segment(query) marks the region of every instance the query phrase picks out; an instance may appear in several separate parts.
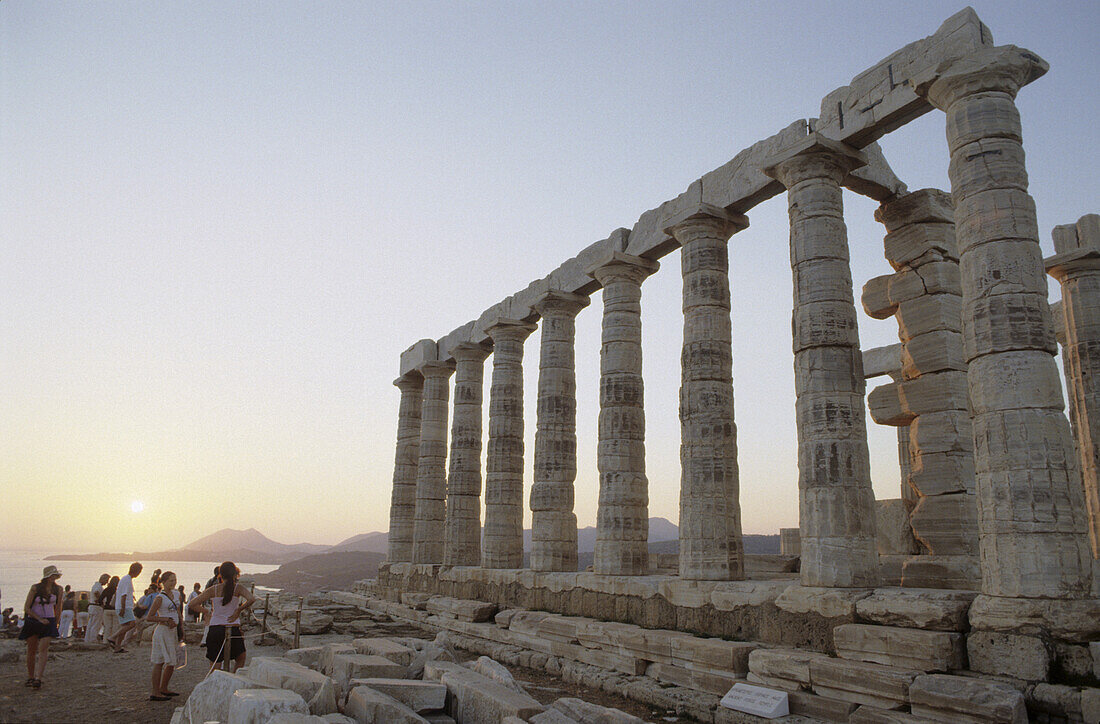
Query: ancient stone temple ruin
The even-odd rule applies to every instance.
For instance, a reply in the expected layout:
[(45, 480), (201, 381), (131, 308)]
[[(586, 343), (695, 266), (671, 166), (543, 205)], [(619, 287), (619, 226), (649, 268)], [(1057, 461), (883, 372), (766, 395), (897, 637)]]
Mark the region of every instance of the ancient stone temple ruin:
[[(686, 189), (439, 339), (420, 340), (401, 355), (389, 556), (375, 588), (391, 614), (447, 631), (463, 646), (564, 673), (607, 678), (644, 699), (655, 689), (684, 690), (684, 711), (703, 721), (755, 721), (717, 702), (740, 681), (786, 692), (791, 714), (832, 721), (1100, 721), (1100, 605), (1092, 579), (1100, 549), (1100, 215), (1054, 228), (1055, 256), (1043, 260), (1014, 97), (1048, 70), (1040, 56), (1016, 46), (1000, 46), (970, 8), (824, 97), (819, 117), (794, 122), (699, 178)], [(728, 240), (748, 225), (752, 207), (784, 194), (789, 209), (800, 527), (783, 531), (780, 556), (746, 556), (742, 543), (732, 365)], [(645, 281), (678, 252), (683, 284), (680, 535), (677, 565), (658, 568), (647, 548), (648, 503), (640, 314)], [(597, 542), (591, 571), (579, 571), (575, 508), (577, 471), (574, 326), (577, 314), (601, 314)], [(860, 302), (871, 317), (897, 319), (899, 345), (861, 350), (842, 199), (844, 188), (876, 199), (890, 274), (865, 283)], [(943, 114), (947, 145), (921, 152), (950, 154), (950, 189), (909, 190), (894, 174), (875, 141), (925, 113)], [(866, 412), (876, 423), (897, 427), (902, 475), (901, 498), (876, 501), (871, 487)], [(524, 500), (523, 374), (538, 378), (533, 486)], [(534, 520), (529, 568), (524, 569), (524, 505)], [(541, 358), (525, 363), (523, 342), (536, 332), (541, 336)], [(1063, 301), (1052, 310), (1047, 297), (1047, 273), (1061, 284)], [(1060, 342), (1070, 405), (1067, 419), (1056, 357)], [(490, 359), (487, 432), (482, 430), (485, 364)], [(885, 378), (867, 395), (867, 379)]]

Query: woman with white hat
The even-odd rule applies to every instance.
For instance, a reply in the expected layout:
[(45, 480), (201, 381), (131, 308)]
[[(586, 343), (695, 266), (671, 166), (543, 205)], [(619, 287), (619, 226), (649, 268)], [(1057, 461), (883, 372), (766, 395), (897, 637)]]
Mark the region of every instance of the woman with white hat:
[(44, 568), (42, 580), (30, 588), (24, 607), (24, 624), (18, 638), (27, 642), (27, 652), (26, 656), (28, 676), (25, 686), (40, 688), (47, 659), (50, 639), (59, 637), (58, 623), (62, 607), (62, 588), (55, 583), (62, 573), (55, 566), (51, 565)]

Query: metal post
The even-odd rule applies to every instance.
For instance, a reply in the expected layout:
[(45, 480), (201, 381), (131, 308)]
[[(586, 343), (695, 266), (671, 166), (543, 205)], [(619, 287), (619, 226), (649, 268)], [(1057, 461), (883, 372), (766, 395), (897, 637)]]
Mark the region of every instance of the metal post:
[(267, 621), (270, 605), (270, 593), (265, 595), (264, 614), (260, 639), (261, 643), (266, 641), (267, 625)]
[(302, 605), (301, 601), (299, 607), (296, 613), (294, 640), (294, 647), (295, 649), (299, 648), (301, 614), (302, 612)]

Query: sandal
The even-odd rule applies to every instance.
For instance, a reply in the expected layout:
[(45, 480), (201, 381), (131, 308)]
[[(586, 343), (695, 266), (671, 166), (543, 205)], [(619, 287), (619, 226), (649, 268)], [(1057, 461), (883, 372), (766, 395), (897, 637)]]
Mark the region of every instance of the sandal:
[(42, 684), (42, 680), (38, 679), (34, 679), (31, 684), (32, 688), (37, 689), (41, 688)]
[(168, 697), (175, 697), (181, 695), (177, 692), (169, 691), (164, 691), (161, 695)]
[(154, 695), (149, 695), (149, 701), (169, 701), (170, 697), (166, 696)]
[(127, 650), (123, 648), (117, 648), (119, 649), (114, 649), (113, 652), (115, 654), (127, 653)]
[(35, 679), (33, 678), (28, 678), (24, 683), (25, 688), (26, 687), (32, 687), (34, 683)]

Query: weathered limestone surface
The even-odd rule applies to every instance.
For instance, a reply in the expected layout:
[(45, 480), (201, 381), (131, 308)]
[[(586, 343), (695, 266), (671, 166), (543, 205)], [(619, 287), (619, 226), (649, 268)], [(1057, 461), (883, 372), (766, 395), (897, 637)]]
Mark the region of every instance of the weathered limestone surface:
[(531, 490), (532, 532), (531, 569), (543, 571), (576, 571), (578, 564), (577, 523), (574, 511), (574, 482), (577, 474), (576, 435), (575, 316), (590, 302), (587, 297), (550, 290), (534, 307), (542, 317), (542, 323), (534, 462), (534, 478)]
[(801, 552), (801, 548), (800, 533), (798, 528), (780, 528), (780, 554), (798, 556)]
[(924, 589), (881, 588), (875, 590), (873, 594), (854, 603), (859, 619), (886, 626), (893, 626), (938, 631), (950, 631), (965, 632), (969, 627), (967, 616), (970, 606), (976, 595), (971, 592)]
[(1056, 254), (1045, 261), (1047, 272), (1060, 282), (1062, 297), (1062, 323), (1063, 365), (1066, 379), (1070, 413), (1084, 488), (1093, 558), (1100, 558), (1100, 432), (1100, 356), (1100, 215), (1090, 214), (1080, 218), (1075, 225), (1056, 226), (1053, 233)]
[(515, 716), (526, 719), (544, 710), (544, 707), (531, 697), (508, 688), (488, 678), (470, 670), (462, 668), (447, 671), (442, 674), (441, 681), (447, 688), (449, 701), (448, 712), (459, 722), (485, 722), (489, 724), (502, 721), (505, 717)]
[(195, 686), (185, 703), (183, 719), (187, 724), (204, 724), (208, 721), (217, 721), (226, 716), (232, 697), (237, 690), (248, 689), (266, 689), (270, 687), (246, 677), (219, 670), (215, 670)]
[(447, 496), (443, 564), (450, 566), (477, 566), (481, 559), (481, 522), (480, 518), (482, 481), (481, 466), (484, 362), (490, 351), (487, 347), (471, 343), (461, 343), (451, 350), (456, 365)]
[(349, 684), (356, 679), (379, 678), (404, 678), (407, 666), (397, 664), (382, 656), (353, 653), (338, 654), (333, 657), (333, 667), (331, 675), (340, 692), (347, 692), (351, 688)]
[(644, 575), (648, 567), (648, 481), (645, 474), (645, 423), (642, 363), (640, 302), (642, 281), (660, 267), (656, 262), (617, 252), (588, 270), (603, 288), (603, 306), (599, 423), (597, 463), (600, 479), (597, 531), (593, 568), (596, 573), (607, 575)]
[(938, 674), (925, 674), (917, 677), (910, 688), (911, 709), (914, 715), (925, 720), (955, 724), (967, 722), (1003, 722), (1011, 724), (1027, 724), (1028, 718), (1023, 694), (1010, 685), (973, 678)]
[(602, 706), (571, 697), (558, 698), (550, 707), (564, 714), (572, 720), (579, 722), (598, 722), (598, 724), (642, 724), (643, 720), (616, 709)]
[(1087, 535), (1086, 511), (1053, 354), (1055, 350), (1033, 200), (1028, 194), (1019, 114), (1013, 99), (1022, 86), (1045, 73), (1048, 64), (1033, 54), (1012, 46), (982, 49), (909, 80), (917, 92), (946, 113), (952, 189), (961, 275), (964, 343), (974, 439), (983, 594), (1006, 597), (1083, 597), (1090, 593), (1092, 564)]
[(360, 685), (369, 687), (400, 702), (417, 713), (443, 709), (446, 701), (446, 687), (441, 684), (426, 681), (383, 678), (367, 678), (354, 682)]
[(344, 711), (358, 722), (385, 722), (395, 724), (427, 724), (427, 720), (400, 702), (368, 686), (360, 685), (351, 690)]
[(679, 576), (689, 580), (736, 580), (744, 577), (744, 555), (741, 524), (732, 367), (732, 335), (727, 241), (730, 235), (749, 226), (744, 216), (733, 216), (720, 209), (702, 205), (665, 229), (681, 246), (684, 327), (681, 360), (680, 419), (681, 423), (681, 468), (679, 542)]
[(810, 661), (810, 676), (814, 692), (824, 696), (861, 705), (865, 704), (887, 709), (897, 708), (908, 703), (908, 694), (910, 683), (923, 672), (904, 668), (832, 658), (821, 658)]
[(266, 724), (275, 714), (286, 713), (309, 714), (309, 709), (304, 699), (298, 694), (289, 690), (267, 689), (243, 689), (234, 692), (229, 704), (227, 720), (228, 724)]
[(495, 604), (485, 602), (459, 599), (442, 596), (436, 596), (429, 599), (426, 604), (426, 610), (434, 614), (443, 615), (459, 620), (473, 622), (482, 622), (492, 620), (498, 609)]
[(967, 648), (969, 659), (969, 668), (974, 671), (1007, 676), (1028, 681), (1041, 681), (1046, 679), (1049, 672), (1051, 656), (1043, 640), (1037, 637), (987, 631), (972, 631), (967, 637)]
[(384, 657), (397, 664), (407, 666), (411, 663), (415, 653), (413, 649), (391, 640), (383, 638), (361, 638), (352, 640), (353, 649), (357, 653)]
[(786, 649), (782, 648), (770, 649), (759, 648), (749, 654), (748, 665), (751, 679), (754, 675), (761, 683), (788, 690), (809, 689), (811, 684), (810, 675), (810, 661), (821, 658), (828, 658), (826, 654), (796, 649)]
[(515, 569), (522, 567), (524, 421), (523, 416), (523, 343), (535, 328), (533, 324), (511, 319), (500, 319), (486, 330), (493, 341), (493, 365), (489, 409), (489, 433), (486, 468), (485, 522), (481, 565), (486, 568)]
[(937, 671), (945, 672), (964, 668), (966, 663), (963, 634), (874, 625), (846, 624), (834, 628), (834, 642), (838, 657), (854, 660), (920, 670), (928, 672)]
[(865, 310), (874, 318), (896, 317), (899, 329), (901, 369), (893, 382), (872, 390), (868, 402), (872, 418), (878, 423), (907, 428), (907, 462), (903, 487), (912, 499), (909, 523), (923, 555), (908, 559), (902, 566), (901, 585), (920, 587), (977, 588), (979, 576), (973, 465), (973, 436), (969, 420), (961, 315), (961, 284), (950, 195), (935, 189), (923, 189), (886, 202), (876, 212), (876, 217), (886, 228), (886, 257), (897, 272), (870, 280), (865, 286), (862, 299)]
[(321, 673), (279, 658), (255, 656), (250, 659), (248, 674), (250, 679), (274, 688), (285, 689), (298, 693), (308, 704), (311, 713), (319, 715), (337, 712), (337, 697), (334, 683), (332, 679)]
[(388, 541), (388, 560), (392, 562), (411, 562), (415, 511), (418, 461), (419, 457), (423, 379), (419, 372), (412, 372), (393, 382), (401, 392), (398, 422), (397, 441), (391, 500), (389, 536)]
[(875, 542), (874, 498), (871, 485), (864, 413), (864, 380), (852, 288), (840, 182), (848, 172), (866, 162), (856, 150), (812, 135), (805, 143), (773, 161), (765, 171), (788, 188), (792, 272), (794, 276), (794, 309), (793, 320), (798, 440), (801, 548), (801, 580), (807, 586), (857, 587), (876, 585), (878, 564)]
[(426, 362), (419, 369), (424, 378), (419, 454), (417, 471), (416, 499), (413, 538), (413, 563), (442, 564), (445, 522), (447, 437), (449, 379), (454, 370), (454, 364), (445, 362)]

